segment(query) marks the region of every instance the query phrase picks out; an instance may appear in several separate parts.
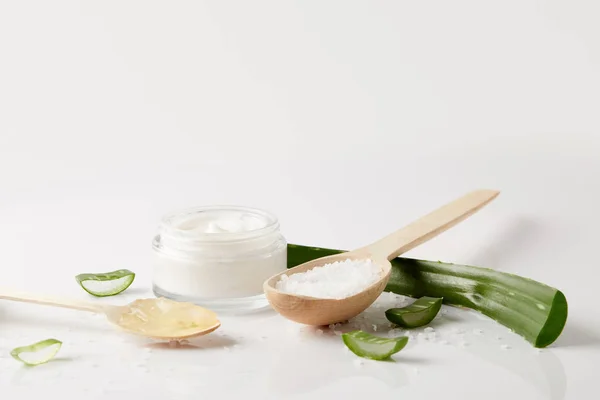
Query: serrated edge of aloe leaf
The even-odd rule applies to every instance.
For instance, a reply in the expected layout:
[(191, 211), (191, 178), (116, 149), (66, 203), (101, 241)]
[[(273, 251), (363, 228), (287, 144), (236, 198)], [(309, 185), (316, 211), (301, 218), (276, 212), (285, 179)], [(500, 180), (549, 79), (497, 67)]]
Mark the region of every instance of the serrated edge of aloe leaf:
[[(379, 361), (388, 359), (389, 358), (403, 349), (407, 344), (410, 339), (406, 336), (402, 336), (395, 338), (385, 338), (370, 334), (370, 333), (358, 330), (353, 331), (342, 334), (342, 340), (346, 346), (351, 352), (360, 357)], [(389, 351), (380, 355), (375, 356), (371, 355), (366, 355), (365, 352), (358, 350), (353, 347), (360, 347), (353, 345), (364, 340), (355, 336), (356, 333), (361, 333), (370, 337), (381, 339), (389, 343), (394, 342), (394, 347)]]
[[(136, 274), (134, 272), (127, 269), (118, 270), (102, 273), (86, 273), (78, 274), (75, 278), (84, 291), (96, 297), (107, 297), (119, 294), (126, 290), (131, 285), (135, 279)], [(106, 292), (97, 292), (88, 290), (82, 283), (89, 280), (102, 282), (115, 280), (124, 278), (130, 276), (131, 280), (125, 280), (126, 284), (118, 289), (121, 290)]]
[[(54, 358), (54, 357), (62, 347), (62, 341), (55, 339), (51, 338), (49, 339), (43, 340), (30, 345), (22, 346), (15, 348), (11, 350), (10, 355), (15, 359), (29, 366), (35, 366), (43, 364), (49, 361)], [(46, 358), (34, 363), (28, 362), (21, 358), (19, 354), (26, 352), (36, 352), (44, 349), (53, 345), (57, 345), (56, 350), (52, 353)]]
[[(391, 322), (405, 328), (416, 328), (424, 326), (430, 323), (437, 315), (441, 309), (443, 301), (443, 297), (422, 296), (410, 305), (403, 307), (391, 308), (385, 311), (386, 318)], [(417, 324), (411, 324), (406, 322), (403, 318), (405, 314), (420, 314), (431, 315), (431, 317), (424, 322)], [(416, 302), (426, 301), (430, 301), (427, 299), (433, 299), (433, 300), (428, 307), (418, 310), (409, 310)], [(429, 314), (433, 308), (437, 308), (436, 313)], [(391, 314), (395, 318), (390, 318)]]

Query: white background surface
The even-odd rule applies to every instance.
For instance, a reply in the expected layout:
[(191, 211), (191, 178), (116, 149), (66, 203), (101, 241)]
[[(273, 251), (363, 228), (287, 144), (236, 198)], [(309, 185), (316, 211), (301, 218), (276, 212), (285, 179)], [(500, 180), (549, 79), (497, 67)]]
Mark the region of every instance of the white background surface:
[[(76, 273), (131, 268), (139, 274), (127, 295), (106, 300), (119, 303), (150, 294), (149, 245), (160, 215), (177, 208), (224, 202), (264, 208), (278, 214), (289, 242), (350, 249), (371, 241), (469, 190), (483, 186), (503, 191), (500, 197), (476, 216), (407, 255), (497, 268), (539, 280), (564, 291), (571, 307), (566, 330), (555, 344), (538, 355), (529, 344), (496, 324), (459, 311), (436, 327), (452, 344), (412, 343), (391, 363), (369, 363), (357, 368), (337, 337), (306, 332), (270, 313), (244, 318), (224, 318), (221, 330), (186, 349), (148, 348), (149, 343), (117, 334), (100, 319), (75, 312), (4, 302), (0, 303), (0, 398), (26, 399), (44, 395), (96, 398), (247, 398), (266, 399), (367, 398), (554, 399), (595, 399), (600, 346), (600, 319), (595, 297), (599, 276), (597, 260), (600, 189), (600, 30), (597, 23), (600, 7), (595, 1), (362, 1), (171, 1), (1, 1), (0, 7), (0, 271), (2, 286), (87, 298), (72, 278)], [(7, 356), (12, 347), (53, 336), (65, 341), (59, 360), (28, 370)], [(457, 325), (467, 330), (463, 348), (449, 332)], [(473, 327), (485, 330), (480, 338), (469, 334)]]

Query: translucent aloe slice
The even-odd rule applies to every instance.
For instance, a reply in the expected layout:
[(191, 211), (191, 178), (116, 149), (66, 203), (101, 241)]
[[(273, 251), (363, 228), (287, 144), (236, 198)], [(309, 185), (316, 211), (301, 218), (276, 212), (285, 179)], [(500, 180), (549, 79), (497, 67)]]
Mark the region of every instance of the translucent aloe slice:
[(86, 273), (77, 275), (76, 279), (80, 286), (87, 292), (98, 297), (103, 297), (115, 295), (120, 293), (127, 289), (131, 285), (135, 278), (135, 273), (126, 269), (119, 270), (105, 273)]
[(361, 357), (376, 360), (382, 360), (387, 359), (392, 355), (398, 352), (404, 348), (408, 342), (408, 337), (404, 336), (396, 338), (384, 338), (372, 335), (363, 331), (358, 330), (342, 334), (342, 339), (345, 345), (355, 354)]
[(443, 298), (427, 297), (421, 297), (409, 306), (401, 308), (396, 308), (388, 309), (385, 313), (387, 319), (391, 322), (405, 328), (415, 328), (429, 324), (435, 317), (441, 309)]
[(26, 346), (18, 347), (12, 350), (10, 354), (15, 359), (22, 362), (27, 365), (32, 366), (46, 363), (56, 355), (62, 346), (62, 342), (55, 339), (48, 339)]

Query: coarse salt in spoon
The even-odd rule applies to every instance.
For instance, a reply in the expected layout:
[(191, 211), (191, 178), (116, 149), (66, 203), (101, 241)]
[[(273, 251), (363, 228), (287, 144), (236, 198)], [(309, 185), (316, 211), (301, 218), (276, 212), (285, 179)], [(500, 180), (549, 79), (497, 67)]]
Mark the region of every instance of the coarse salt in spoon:
[[(359, 314), (371, 305), (384, 290), (388, 282), (391, 271), (390, 260), (437, 236), (470, 216), (485, 206), (499, 195), (499, 191), (491, 190), (477, 190), (447, 204), (401, 229), (367, 246), (348, 252), (325, 257), (310, 261), (273, 276), (264, 283), (263, 288), (270, 305), (281, 315), (293, 321), (314, 326), (326, 325), (345, 321)], [(277, 287), (283, 276), (289, 277), (297, 273), (303, 273), (325, 265), (330, 269), (332, 263), (344, 263), (348, 260), (363, 262), (368, 260), (380, 267), (379, 276), (367, 287), (347, 297), (339, 298), (326, 298), (288, 292), (281, 290)]]
[(56, 298), (48, 296), (4, 290), (0, 290), (0, 299), (46, 305), (104, 314), (111, 323), (130, 333), (160, 340), (181, 340), (203, 335), (210, 333), (220, 327), (220, 322), (214, 312), (191, 303), (179, 302), (163, 298), (138, 299), (126, 305), (120, 306), (99, 304), (68, 299)]

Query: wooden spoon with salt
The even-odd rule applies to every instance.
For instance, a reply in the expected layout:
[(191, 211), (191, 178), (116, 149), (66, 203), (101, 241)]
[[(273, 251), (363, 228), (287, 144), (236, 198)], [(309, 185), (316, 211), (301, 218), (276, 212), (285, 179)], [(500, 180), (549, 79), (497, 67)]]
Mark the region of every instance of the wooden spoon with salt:
[[(348, 252), (325, 257), (310, 261), (273, 276), (264, 283), (263, 288), (270, 305), (281, 315), (293, 321), (314, 326), (326, 325), (345, 321), (358, 315), (372, 304), (384, 290), (389, 280), (391, 269), (390, 260), (433, 238), (464, 220), (482, 208), (498, 196), (500, 192), (493, 190), (476, 190), (436, 210), (401, 229), (367, 246)], [(371, 259), (369, 260), (381, 267), (380, 279), (357, 294), (342, 299), (320, 298), (283, 292), (275, 288), (282, 275), (288, 276), (338, 261)]]

